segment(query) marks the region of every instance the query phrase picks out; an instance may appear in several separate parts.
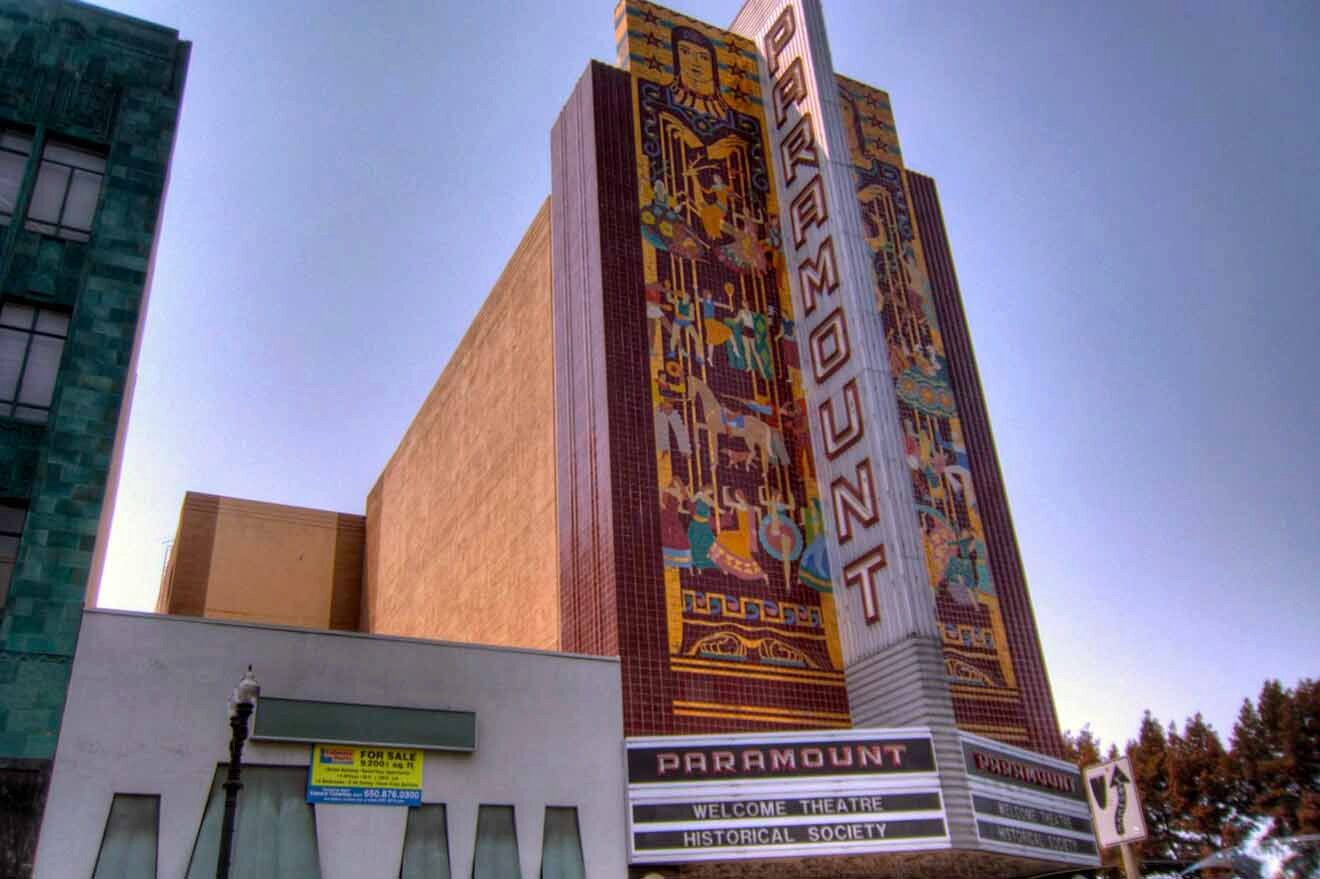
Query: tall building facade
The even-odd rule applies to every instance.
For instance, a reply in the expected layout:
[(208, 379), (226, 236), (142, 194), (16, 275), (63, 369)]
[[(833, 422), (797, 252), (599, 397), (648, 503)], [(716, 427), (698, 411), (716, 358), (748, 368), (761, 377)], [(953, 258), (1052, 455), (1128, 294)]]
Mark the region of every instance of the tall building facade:
[(3, 0), (0, 4), (0, 599), (0, 806), (6, 838), (0, 841), (0, 874), (23, 875), (27, 867), (55, 748), (83, 606), (95, 602), (95, 576), (104, 548), (155, 244), (190, 47), (170, 29), (68, 0)]
[(749, 2), (728, 31), (637, 0), (615, 12), (620, 67), (592, 64), (552, 135), (558, 509), (562, 647), (619, 654), (624, 660), (626, 729), (645, 735), (922, 722), (947, 716), (959, 729), (1057, 756), (1058, 729), (932, 179), (906, 170), (887, 94), (833, 73), (818, 4)]

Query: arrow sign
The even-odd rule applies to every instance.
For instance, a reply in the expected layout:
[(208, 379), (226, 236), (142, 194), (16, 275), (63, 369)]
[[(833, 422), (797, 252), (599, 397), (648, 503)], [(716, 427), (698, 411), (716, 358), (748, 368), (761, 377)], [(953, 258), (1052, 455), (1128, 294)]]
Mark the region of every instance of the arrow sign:
[(1110, 848), (1145, 839), (1147, 835), (1139, 797), (1129, 759), (1125, 757), (1115, 761), (1088, 767), (1084, 770), (1087, 796), (1093, 819), (1093, 825), (1099, 845), (1103, 848)]
[(1127, 787), (1130, 781), (1129, 777), (1124, 773), (1120, 765), (1115, 765), (1113, 773), (1111, 777), (1110, 786), (1116, 788), (1116, 804), (1114, 812), (1114, 819), (1115, 833), (1121, 837), (1124, 832), (1123, 819), (1127, 809)]

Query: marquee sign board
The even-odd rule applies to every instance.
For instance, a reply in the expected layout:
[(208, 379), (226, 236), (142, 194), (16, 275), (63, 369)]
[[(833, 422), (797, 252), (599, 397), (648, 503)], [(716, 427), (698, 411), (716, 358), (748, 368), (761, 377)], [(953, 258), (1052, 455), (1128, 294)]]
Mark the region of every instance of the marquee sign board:
[(987, 848), (1030, 857), (1069, 862), (1084, 866), (1098, 866), (1098, 854), (1089, 817), (1082, 799), (1080, 773), (1068, 763), (967, 734), (960, 734), (978, 838)]
[(637, 864), (948, 848), (949, 838), (930, 732), (922, 728), (817, 732), (629, 739), (627, 745), (629, 776), (630, 862)]
[(1124, 757), (1117, 760), (1089, 767), (1085, 770), (1086, 794), (1094, 824), (1096, 837), (1103, 849), (1143, 840), (1148, 836), (1142, 808), (1129, 758)]

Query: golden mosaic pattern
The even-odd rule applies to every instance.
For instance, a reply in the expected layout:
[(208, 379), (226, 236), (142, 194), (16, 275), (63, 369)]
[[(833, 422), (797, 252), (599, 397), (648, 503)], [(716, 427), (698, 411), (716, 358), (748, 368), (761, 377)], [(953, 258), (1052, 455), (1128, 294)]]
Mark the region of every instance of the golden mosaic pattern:
[(790, 727), (848, 726), (849, 722), (824, 529), (811, 452), (803, 390), (754, 47), (748, 40), (647, 3), (631, 2), (619, 6), (615, 21), (620, 61), (634, 76), (634, 110), (646, 308), (663, 549), (670, 668), (691, 682), (690, 697), (673, 699), (675, 715)]

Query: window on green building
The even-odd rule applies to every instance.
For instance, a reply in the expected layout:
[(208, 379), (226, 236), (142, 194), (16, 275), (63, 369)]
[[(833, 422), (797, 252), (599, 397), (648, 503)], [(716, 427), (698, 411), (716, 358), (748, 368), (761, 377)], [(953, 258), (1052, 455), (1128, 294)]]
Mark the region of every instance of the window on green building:
[(53, 140), (45, 145), (27, 213), (26, 228), (36, 231), (78, 241), (88, 240), (104, 175), (106, 162), (104, 156)]
[(11, 220), (17, 208), (17, 201), (31, 152), (32, 140), (29, 135), (3, 129), (0, 133), (0, 225), (7, 225)]
[(26, 508), (10, 502), (0, 502), (0, 616), (4, 615), (3, 610), (15, 566), (26, 515)]
[(0, 416), (11, 416), (25, 421), (40, 422), (47, 421), (69, 323), (68, 315), (59, 311), (6, 301), (0, 308)]

